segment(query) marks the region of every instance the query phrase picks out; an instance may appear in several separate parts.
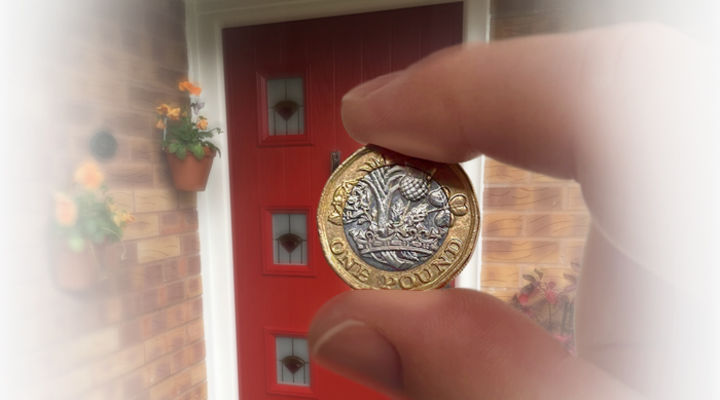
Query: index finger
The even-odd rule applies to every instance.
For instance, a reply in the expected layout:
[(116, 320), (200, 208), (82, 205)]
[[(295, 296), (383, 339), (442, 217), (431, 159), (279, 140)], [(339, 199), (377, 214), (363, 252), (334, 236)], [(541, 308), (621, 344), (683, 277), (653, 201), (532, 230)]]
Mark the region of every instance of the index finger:
[[(576, 142), (580, 133), (588, 135), (602, 119), (603, 124), (612, 123), (625, 98), (624, 92), (638, 89), (626, 87), (631, 78), (626, 69), (642, 69), (632, 64), (643, 59), (642, 48), (668, 46), (678, 36), (661, 27), (642, 25), (586, 31), (578, 34), (547, 35), (485, 44), (472, 44), (450, 48), (435, 54), (402, 72), (378, 78), (350, 91), (343, 100), (343, 120), (350, 135), (362, 142), (370, 142), (413, 156), (445, 162), (460, 162), (482, 153), (502, 161), (540, 172), (566, 178), (576, 177)], [(605, 124), (602, 129), (613, 130)]]

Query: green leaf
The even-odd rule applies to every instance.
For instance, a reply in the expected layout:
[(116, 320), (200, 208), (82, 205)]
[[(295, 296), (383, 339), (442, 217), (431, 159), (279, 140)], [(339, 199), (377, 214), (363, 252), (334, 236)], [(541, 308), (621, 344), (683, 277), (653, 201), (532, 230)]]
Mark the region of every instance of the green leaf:
[(177, 149), (174, 154), (181, 160), (183, 160), (186, 158), (187, 152), (186, 147), (183, 145), (179, 145)]
[(529, 274), (523, 274), (522, 277), (526, 280), (531, 282), (535, 282), (538, 280), (535, 277)]
[(77, 235), (75, 235), (68, 238), (68, 242), (67, 242), (69, 247), (72, 251), (79, 252), (83, 251), (85, 247), (85, 242), (83, 238)]
[(190, 149), (196, 159), (201, 160), (204, 158), (205, 154), (203, 146), (199, 143), (190, 146)]
[(177, 142), (173, 142), (169, 144), (168, 149), (169, 152), (174, 154), (177, 152), (179, 145)]

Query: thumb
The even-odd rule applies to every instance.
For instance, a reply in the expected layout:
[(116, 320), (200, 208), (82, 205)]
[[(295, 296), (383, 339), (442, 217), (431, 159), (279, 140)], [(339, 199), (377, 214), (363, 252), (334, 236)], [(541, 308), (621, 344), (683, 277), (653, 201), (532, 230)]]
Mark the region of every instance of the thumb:
[(313, 321), (309, 335), (312, 357), (316, 361), (352, 379), (389, 394), (414, 399), (556, 399), (560, 398), (617, 399), (636, 398), (636, 394), (596, 368), (567, 354), (561, 345), (534, 323), (491, 296), (468, 290), (453, 289), (420, 292), (374, 291), (357, 291), (347, 292), (333, 299), (320, 310)]

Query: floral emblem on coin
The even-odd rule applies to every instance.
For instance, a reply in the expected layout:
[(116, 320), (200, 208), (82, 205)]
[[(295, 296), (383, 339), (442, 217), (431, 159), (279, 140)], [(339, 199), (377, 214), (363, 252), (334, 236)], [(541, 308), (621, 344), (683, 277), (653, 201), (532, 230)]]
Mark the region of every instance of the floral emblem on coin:
[(397, 165), (389, 165), (374, 169), (357, 182), (350, 192), (343, 210), (342, 217), (343, 228), (347, 239), (354, 252), (370, 265), (385, 271), (404, 271), (420, 265), (433, 255), (443, 243), (453, 220), (447, 189), (442, 187), (426, 173), (413, 167)]

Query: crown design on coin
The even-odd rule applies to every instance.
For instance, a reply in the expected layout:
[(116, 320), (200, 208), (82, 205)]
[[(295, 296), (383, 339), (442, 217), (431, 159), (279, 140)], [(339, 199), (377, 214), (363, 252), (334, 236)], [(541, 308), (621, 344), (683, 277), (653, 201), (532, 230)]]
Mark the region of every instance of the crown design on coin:
[[(460, 207), (452, 207), (448, 189), (441, 186), (432, 179), (433, 170), (429, 174), (412, 167), (397, 165), (381, 165), (371, 170), (348, 191), (342, 187), (337, 190), (348, 195), (337, 197), (345, 200), (342, 215), (342, 223), (349, 242), (357, 254), (370, 264), (383, 270), (392, 271), (405, 270), (421, 264), (434, 254), (441, 246), (456, 215), (464, 215)], [(464, 202), (455, 200), (454, 204), (459, 205)]]

